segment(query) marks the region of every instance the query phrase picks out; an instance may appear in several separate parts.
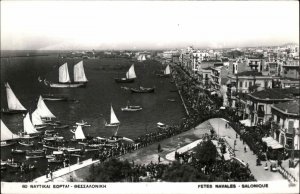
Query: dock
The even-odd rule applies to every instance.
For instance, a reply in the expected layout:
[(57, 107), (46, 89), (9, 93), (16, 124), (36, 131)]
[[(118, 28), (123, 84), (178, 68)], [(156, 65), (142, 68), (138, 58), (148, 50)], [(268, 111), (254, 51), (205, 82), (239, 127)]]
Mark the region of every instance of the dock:
[(48, 174), (48, 178), (46, 175), (44, 175), (33, 180), (33, 182), (38, 183), (36, 182), (42, 183), (53, 182), (57, 182), (70, 181), (65, 179), (67, 178), (62, 178), (69, 175), (71, 177), (74, 172), (79, 170), (83, 168), (91, 166), (93, 164), (99, 163), (101, 161), (97, 160), (88, 159), (79, 163), (66, 167), (65, 167), (53, 172), (52, 176), (52, 180), (50, 174)]

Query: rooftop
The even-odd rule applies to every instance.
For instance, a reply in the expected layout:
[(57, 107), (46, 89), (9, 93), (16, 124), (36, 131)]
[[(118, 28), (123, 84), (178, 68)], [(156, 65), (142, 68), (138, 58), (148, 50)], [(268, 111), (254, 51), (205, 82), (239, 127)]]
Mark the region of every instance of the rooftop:
[(235, 75), (240, 76), (262, 76), (262, 73), (261, 72), (253, 71), (246, 71), (238, 73)]
[(279, 103), (274, 105), (274, 107), (282, 111), (283, 112), (294, 114), (300, 115), (299, 114), (299, 101), (297, 100), (293, 100), (295, 101), (291, 101)]
[(295, 96), (299, 96), (299, 90), (295, 88), (283, 88), (285, 89), (279, 88), (275, 88), (271, 89), (267, 89), (260, 91), (255, 92), (249, 95), (251, 96), (262, 99), (291, 99)]

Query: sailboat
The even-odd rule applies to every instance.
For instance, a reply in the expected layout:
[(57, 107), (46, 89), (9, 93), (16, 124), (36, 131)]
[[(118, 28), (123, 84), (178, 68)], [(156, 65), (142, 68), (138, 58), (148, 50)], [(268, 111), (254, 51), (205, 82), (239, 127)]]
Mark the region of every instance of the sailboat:
[(167, 65), (167, 66), (163, 72), (163, 74), (157, 74), (157, 76), (162, 77), (169, 77), (171, 74), (171, 70), (169, 65)]
[(83, 63), (83, 61), (81, 61), (75, 65), (74, 66), (74, 81), (72, 84), (69, 74), (68, 67), (67, 63), (65, 63), (59, 67), (59, 82), (57, 83), (49, 83), (48, 85), (53, 88), (72, 88), (85, 87), (88, 81), (85, 74)]
[(1, 124), (1, 147), (3, 147), (15, 144), (16, 143), (11, 140), (15, 140), (20, 138), (20, 136), (15, 134), (11, 132), (3, 122), (0, 118)]
[(115, 127), (120, 125), (120, 123), (117, 117), (116, 116), (112, 106), (111, 104), (111, 112), (110, 119), (110, 123), (108, 123), (106, 122), (105, 126), (108, 127)]
[(27, 111), (25, 107), (23, 106), (15, 95), (10, 86), (8, 83), (5, 83), (7, 98), (8, 109), (2, 109), (2, 112), (5, 113), (9, 114), (24, 113)]
[(124, 78), (115, 78), (115, 81), (118, 83), (130, 83), (134, 82), (134, 81), (136, 78), (136, 76), (134, 68), (134, 64), (132, 64), (128, 71), (126, 73), (126, 77)]
[(36, 112), (37, 116), (38, 114), (43, 121), (43, 119), (46, 120), (50, 120), (54, 118), (56, 118), (48, 108), (45, 103), (42, 97), (43, 96), (40, 96), (38, 101), (37, 108), (34, 112)]
[(81, 140), (86, 139), (86, 138), (83, 132), (82, 127), (81, 125), (78, 125), (75, 131), (72, 131), (70, 132), (74, 133), (74, 139), (77, 140)]
[(36, 137), (38, 136), (31, 136), (39, 133), (40, 133), (40, 132), (36, 130), (36, 129), (33, 125), (30, 119), (30, 116), (28, 112), (23, 120), (24, 135), (20, 138), (25, 139), (27, 139), (27, 141), (19, 142), (19, 144), (26, 146), (33, 146), (33, 143), (28, 141), (30, 140), (28, 139), (31, 139)]
[(41, 129), (47, 127), (47, 123), (46, 125), (38, 113), (37, 108), (31, 115), (32, 119), (32, 123), (36, 129)]

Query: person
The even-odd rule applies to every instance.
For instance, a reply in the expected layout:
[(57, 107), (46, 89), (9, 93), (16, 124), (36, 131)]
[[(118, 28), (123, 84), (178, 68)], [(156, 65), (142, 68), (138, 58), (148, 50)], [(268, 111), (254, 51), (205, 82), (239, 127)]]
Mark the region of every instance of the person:
[(236, 132), (236, 140), (238, 138), (238, 134)]
[(268, 170), (268, 163), (266, 163), (264, 169), (267, 170)]
[(247, 152), (247, 150), (245, 146), (244, 148), (244, 152)]
[(160, 154), (158, 157), (158, 163), (160, 163)]
[(162, 145), (158, 144), (158, 149), (157, 147), (159, 153), (161, 150), (161, 146)]
[(51, 169), (50, 173), (51, 181), (53, 178), (53, 173)]

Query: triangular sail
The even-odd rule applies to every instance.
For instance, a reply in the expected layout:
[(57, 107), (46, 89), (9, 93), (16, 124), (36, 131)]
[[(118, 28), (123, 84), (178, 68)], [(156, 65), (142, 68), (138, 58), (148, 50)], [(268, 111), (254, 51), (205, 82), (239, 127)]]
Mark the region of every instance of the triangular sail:
[(111, 121), (110, 119), (110, 124), (115, 124), (120, 123), (116, 116), (112, 106), (111, 107), (111, 119), (110, 117)]
[(25, 110), (27, 109), (23, 106), (15, 95), (8, 83), (5, 84), (7, 97), (8, 109), (11, 110)]
[(81, 61), (75, 65), (74, 68), (74, 82), (88, 82), (88, 81), (85, 74), (83, 63), (83, 61)]
[(134, 68), (134, 64), (132, 64), (132, 65), (129, 69), (126, 74), (126, 78), (128, 79), (132, 79), (136, 78), (136, 76)]
[(30, 119), (29, 113), (28, 112), (23, 120), (23, 124), (24, 130), (25, 133), (30, 134), (39, 133), (35, 128), (32, 123)]
[(44, 102), (42, 96), (40, 96), (39, 99), (37, 106), (37, 109), (36, 110), (38, 114), (41, 118), (55, 118), (55, 117), (48, 108)]
[(82, 127), (83, 126), (78, 125), (75, 132), (75, 139), (85, 139), (86, 138), (83, 132)]
[(31, 117), (32, 115), (32, 121), (33, 125), (43, 125), (44, 123), (41, 118), (39, 114), (38, 115), (38, 110), (37, 109), (32, 113)]
[(19, 136), (11, 132), (3, 122), (1, 119), (1, 141), (3, 141), (15, 139), (19, 138)]
[(67, 83), (71, 82), (69, 74), (68, 67), (67, 63), (65, 63), (59, 67), (59, 82), (62, 83)]
[(170, 66), (168, 64), (164, 72), (165, 75), (169, 75), (171, 73), (170, 68)]

